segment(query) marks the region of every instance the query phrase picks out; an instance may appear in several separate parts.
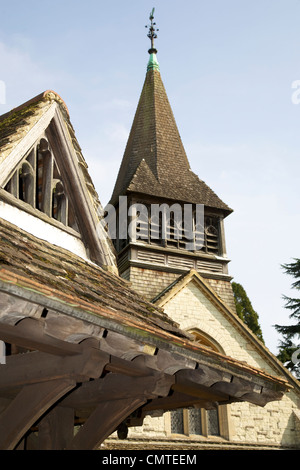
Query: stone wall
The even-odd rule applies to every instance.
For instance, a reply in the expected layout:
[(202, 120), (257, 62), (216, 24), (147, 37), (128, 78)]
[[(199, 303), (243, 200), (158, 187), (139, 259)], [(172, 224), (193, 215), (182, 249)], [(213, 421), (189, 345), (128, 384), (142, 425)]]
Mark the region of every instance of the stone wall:
[[(228, 405), (228, 416), (229, 438), (227, 442), (221, 438), (203, 438), (203, 436), (196, 437), (200, 445), (211, 440), (215, 444), (226, 445), (230, 442), (230, 445), (268, 446), (300, 447), (299, 436), (300, 432), (298, 404), (299, 398), (293, 390), (285, 395), (281, 401), (272, 402), (263, 407), (259, 407), (246, 402), (239, 402)], [(249, 340), (247, 336), (242, 334), (208, 299), (194, 282), (190, 282), (165, 304), (164, 308), (167, 314), (178, 323), (184, 330), (196, 329), (213, 338), (219, 345), (221, 351), (230, 356), (278, 376), (278, 371)], [(136, 439), (157, 439), (163, 441), (175, 439), (179, 442), (177, 437), (170, 434), (170, 421), (169, 412), (160, 417), (145, 417), (143, 428), (139, 427), (129, 429), (129, 438)], [(195, 436), (182, 436), (180, 441), (191, 441), (195, 446)], [(139, 282), (138, 273), (135, 282)], [(149, 289), (151, 279), (149, 275)], [(147, 276), (147, 271), (142, 275)]]
[(166, 272), (159, 270), (154, 270), (131, 266), (122, 273), (122, 277), (127, 280), (131, 282), (131, 287), (145, 298), (150, 301), (155, 298), (158, 294), (169, 286), (173, 282), (179, 277), (179, 274), (171, 272)]
[[(132, 288), (145, 297), (146, 299), (151, 301), (172, 283), (178, 279), (180, 275), (179, 273), (165, 271), (131, 266), (124, 271), (121, 275), (123, 278), (131, 282)], [(226, 304), (229, 308), (235, 312), (235, 308), (234, 297), (231, 284), (229, 281), (221, 279), (214, 279), (204, 278), (216, 293)]]
[[(195, 283), (191, 282), (165, 305), (165, 312), (180, 325), (184, 330), (197, 329), (212, 337), (220, 345), (220, 349), (227, 355), (264, 370), (269, 373), (278, 375), (278, 371), (268, 362), (249, 340), (246, 336), (242, 335), (236, 328), (207, 298), (200, 290)], [(262, 408), (248, 403), (235, 403), (230, 405), (229, 414), (230, 441), (243, 442), (262, 444), (278, 444), (288, 446), (300, 445), (294, 412), (298, 407), (298, 397), (291, 391), (285, 395), (281, 401), (271, 402)]]
[(230, 282), (226, 280), (210, 279), (205, 279), (211, 287), (225, 304), (234, 312), (236, 312), (235, 302), (234, 300), (234, 296), (231, 283)]

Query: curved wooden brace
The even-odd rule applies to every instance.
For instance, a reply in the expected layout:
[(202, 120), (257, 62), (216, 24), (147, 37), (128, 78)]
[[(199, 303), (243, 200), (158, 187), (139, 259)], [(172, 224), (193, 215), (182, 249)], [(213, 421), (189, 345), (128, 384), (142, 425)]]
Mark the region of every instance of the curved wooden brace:
[(0, 415), (0, 450), (13, 450), (24, 435), (37, 420), (57, 401), (76, 386), (76, 381), (68, 379), (62, 379), (60, 380), (53, 380), (34, 384), (23, 387), (15, 398)]
[(146, 403), (147, 399), (143, 397), (139, 397), (110, 401), (110, 400), (100, 403), (77, 433), (70, 446), (69, 450), (87, 450), (96, 449), (127, 417), (141, 406)]

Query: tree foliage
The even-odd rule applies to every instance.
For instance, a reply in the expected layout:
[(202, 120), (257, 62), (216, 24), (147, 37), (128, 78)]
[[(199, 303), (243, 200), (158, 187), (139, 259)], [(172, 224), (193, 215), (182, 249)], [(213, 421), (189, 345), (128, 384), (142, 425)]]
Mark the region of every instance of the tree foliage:
[[(294, 320), (294, 323), (289, 325), (275, 325), (276, 330), (281, 333), (283, 338), (280, 342), (278, 358), (288, 369), (295, 373), (296, 377), (300, 379), (300, 362), (298, 358), (298, 352), (300, 354), (299, 342), (300, 338), (300, 298), (296, 297), (294, 298), (283, 296), (285, 303), (285, 308), (291, 312), (289, 316), (290, 319)], [(295, 259), (292, 263), (281, 265), (285, 272), (285, 273), (291, 276), (295, 279), (291, 286), (293, 288), (298, 292), (300, 289), (300, 259)]]
[(259, 324), (259, 318), (257, 312), (253, 308), (251, 302), (248, 297), (245, 290), (242, 285), (234, 282), (232, 284), (237, 314), (259, 339), (264, 343), (262, 332), (261, 328)]

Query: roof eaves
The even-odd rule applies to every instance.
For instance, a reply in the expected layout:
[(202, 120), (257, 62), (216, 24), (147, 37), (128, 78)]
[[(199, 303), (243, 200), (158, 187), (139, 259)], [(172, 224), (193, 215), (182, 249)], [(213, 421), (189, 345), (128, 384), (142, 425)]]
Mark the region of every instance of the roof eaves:
[(196, 270), (193, 269), (182, 275), (165, 289), (155, 298), (151, 301), (156, 305), (162, 308), (181, 290), (188, 284), (191, 282), (196, 282), (202, 291), (216, 307), (224, 313), (231, 323), (234, 323), (264, 356), (268, 363), (279, 371), (291, 381), (296, 389), (300, 392), (300, 383), (283, 365), (271, 351), (265, 346), (242, 320), (238, 316), (235, 312), (233, 312)]

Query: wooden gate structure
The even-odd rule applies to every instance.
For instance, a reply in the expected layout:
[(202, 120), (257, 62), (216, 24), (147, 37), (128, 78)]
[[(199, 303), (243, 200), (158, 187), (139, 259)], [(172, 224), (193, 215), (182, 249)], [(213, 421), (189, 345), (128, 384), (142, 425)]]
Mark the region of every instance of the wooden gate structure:
[(159, 309), (139, 297), (121, 278), (62, 249), (58, 253), (56, 247), (25, 232), (8, 222), (1, 219), (0, 226), (0, 339), (6, 343), (5, 364), (0, 364), (0, 449), (95, 449), (115, 430), (141, 424), (145, 415), (154, 410), (166, 410), (196, 405), (207, 408), (236, 401), (248, 401), (262, 407), (271, 400), (280, 400), (288, 386), (286, 381), (196, 344)]

